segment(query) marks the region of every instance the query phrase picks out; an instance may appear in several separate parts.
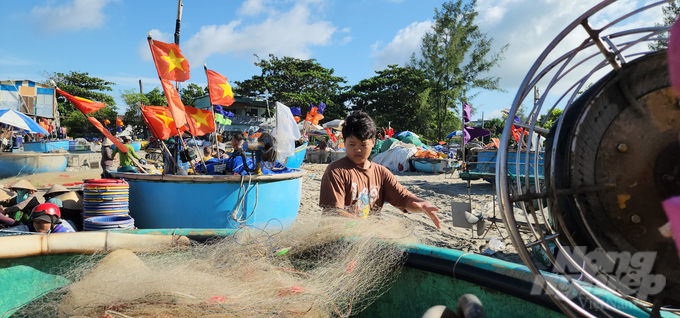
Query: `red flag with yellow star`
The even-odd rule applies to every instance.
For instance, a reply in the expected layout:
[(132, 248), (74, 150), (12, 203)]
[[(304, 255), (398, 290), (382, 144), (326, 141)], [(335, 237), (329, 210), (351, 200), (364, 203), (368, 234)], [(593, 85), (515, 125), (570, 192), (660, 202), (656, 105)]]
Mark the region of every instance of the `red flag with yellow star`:
[(102, 133), (119, 149), (127, 154), (128, 148), (116, 138), (110, 134), (110, 133), (96, 118), (92, 117), (87, 117), (88, 120)]
[(104, 103), (100, 103), (89, 100), (84, 98), (78, 97), (73, 96), (63, 91), (56, 87), (57, 92), (58, 92), (70, 102), (79, 110), (84, 114), (88, 114), (89, 113), (105, 107), (107, 105)]
[(149, 39), (149, 43), (155, 64), (160, 78), (163, 79), (173, 81), (187, 81), (190, 77), (190, 67), (188, 62), (181, 53), (179, 46), (173, 43), (166, 43)]
[(218, 105), (227, 106), (231, 105), (234, 101), (234, 95), (231, 87), (228, 82), (227, 78), (218, 73), (211, 70), (206, 70), (208, 82), (210, 101), (213, 105)]
[(213, 113), (208, 110), (198, 109), (193, 107), (185, 106), (186, 113), (188, 122), (190, 121), (189, 127), (192, 135), (197, 136), (202, 136), (215, 130), (214, 125)]
[(170, 81), (162, 79), (161, 81), (168, 103), (170, 110), (171, 117), (174, 119), (175, 124), (178, 129), (183, 127), (186, 125), (187, 121), (186, 122), (185, 108), (178, 93)]
[[(175, 126), (169, 107), (159, 106), (142, 106), (141, 110), (144, 119), (151, 131), (153, 136), (159, 139), (164, 140), (176, 135), (178, 131)], [(181, 131), (185, 130), (183, 126), (180, 130)]]

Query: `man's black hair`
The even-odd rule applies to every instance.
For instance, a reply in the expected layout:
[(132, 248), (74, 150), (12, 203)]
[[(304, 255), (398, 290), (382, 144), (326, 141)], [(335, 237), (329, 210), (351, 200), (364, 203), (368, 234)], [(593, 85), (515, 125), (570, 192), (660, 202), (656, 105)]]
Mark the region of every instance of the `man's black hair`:
[(239, 133), (235, 133), (232, 135), (232, 139), (235, 138), (238, 142), (239, 140), (239, 142), (244, 140), (246, 138), (244, 137), (242, 132), (237, 132)]
[(376, 138), (376, 126), (374, 122), (370, 116), (366, 112), (357, 111), (347, 116), (343, 125), (342, 130), (343, 138), (346, 139), (351, 136), (355, 137), (362, 141)]

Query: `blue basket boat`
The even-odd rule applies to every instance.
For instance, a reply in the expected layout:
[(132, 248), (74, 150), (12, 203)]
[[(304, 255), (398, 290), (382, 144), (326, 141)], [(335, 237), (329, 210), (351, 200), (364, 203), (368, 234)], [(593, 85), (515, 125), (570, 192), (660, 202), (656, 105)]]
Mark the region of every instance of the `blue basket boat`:
[(63, 153), (49, 153), (25, 152), (23, 153), (6, 153), (0, 154), (0, 178), (4, 178), (14, 176), (27, 175), (46, 172), (64, 172), (67, 166), (67, 154)]
[(295, 149), (294, 155), (288, 158), (285, 165), (287, 168), (298, 169), (300, 168), (304, 159), (306, 154), (306, 149), (308, 144), (306, 141), (305, 143)]
[(134, 219), (127, 215), (125, 216), (106, 216), (92, 217), (84, 220), (83, 227), (85, 231), (117, 230), (135, 229)]

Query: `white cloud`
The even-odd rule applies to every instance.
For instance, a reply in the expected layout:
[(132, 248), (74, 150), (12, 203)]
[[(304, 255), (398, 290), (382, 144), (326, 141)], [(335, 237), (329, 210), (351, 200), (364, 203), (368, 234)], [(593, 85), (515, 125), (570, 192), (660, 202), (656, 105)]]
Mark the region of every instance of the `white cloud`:
[(341, 40), (339, 44), (342, 45), (344, 45), (348, 43), (352, 40), (352, 37), (351, 36), (347, 36), (345, 37)]
[(345, 33), (349, 33), (351, 30), (351, 28), (347, 27), (343, 28), (340, 32)]
[(219, 25), (203, 26), (199, 32), (190, 37), (183, 45), (183, 51), (186, 57), (195, 64), (201, 64), (210, 56), (216, 54), (234, 54), (240, 56), (249, 56), (254, 53), (261, 56), (269, 54), (283, 55), (301, 58), (309, 58), (311, 54), (310, 47), (329, 45), (333, 34), (338, 30), (330, 21), (314, 21), (317, 12), (312, 12), (312, 3), (303, 1), (294, 4), (289, 11), (269, 15), (265, 21), (255, 24), (242, 26), (243, 20), (232, 21), (225, 25)]
[(83, 29), (96, 29), (103, 25), (106, 19), (103, 9), (107, 3), (113, 0), (73, 0), (72, 2), (54, 7), (49, 6), (39, 7), (37, 6), (32, 9), (30, 15), (36, 25), (46, 32), (75, 31)]
[(430, 30), (433, 24), (430, 20), (420, 22), (414, 22), (405, 28), (398, 31), (393, 40), (380, 50), (377, 50), (381, 42), (377, 42), (371, 46), (372, 52), (371, 57), (375, 58), (373, 68), (377, 70), (385, 67), (390, 64), (402, 64), (408, 61), (412, 54), (420, 49), (422, 37)]
[[(143, 39), (138, 43), (137, 48), (137, 52), (140, 57), (143, 61), (151, 61), (153, 58), (150, 49), (149, 44), (147, 39)], [(149, 31), (151, 34), (153, 40), (157, 40), (163, 42), (170, 43), (174, 43), (173, 34), (165, 33), (157, 29), (154, 29)]]
[(271, 1), (269, 0), (245, 0), (240, 7), (237, 12), (239, 15), (254, 16), (258, 15), (265, 12), (271, 12), (275, 11), (272, 8), (267, 6)]
[(495, 110), (494, 110), (490, 113), (485, 115), (485, 120), (489, 119), (498, 118), (503, 119), (503, 115), (502, 110), (504, 109), (497, 109)]
[[(566, 1), (542, 0), (480, 0), (478, 8), (479, 14), (477, 21), (482, 32), (495, 39), (493, 53), (503, 45), (511, 43), (499, 67), (494, 68), (488, 75), (501, 77), (500, 85), (508, 91), (507, 100), (494, 100), (495, 103), (502, 104), (511, 103), (527, 73), (537, 59), (555, 37), (587, 10), (600, 3), (600, 0)], [(622, 0), (611, 5), (588, 20), (595, 30), (600, 28), (624, 14), (644, 5), (645, 0)], [(541, 113), (546, 112), (570, 86), (588, 73), (596, 62), (587, 62), (570, 72), (552, 89), (546, 99), (549, 103), (544, 105)], [(580, 45), (588, 36), (582, 27), (578, 27), (558, 44), (548, 56), (539, 71), (552, 61)], [(608, 34), (620, 30), (648, 26), (652, 26), (662, 18), (661, 9), (658, 7), (623, 21), (618, 25), (604, 32)], [(576, 56), (579, 60), (591, 54), (595, 54), (593, 61), (601, 62), (604, 58), (594, 46)], [(538, 83), (542, 95), (554, 74), (554, 69)], [(588, 80), (586, 84), (593, 82), (612, 69), (607, 66)], [(646, 45), (642, 44), (625, 54), (646, 50)], [(530, 93), (524, 104), (532, 104), (534, 96)], [(563, 108), (563, 100), (557, 108)]]

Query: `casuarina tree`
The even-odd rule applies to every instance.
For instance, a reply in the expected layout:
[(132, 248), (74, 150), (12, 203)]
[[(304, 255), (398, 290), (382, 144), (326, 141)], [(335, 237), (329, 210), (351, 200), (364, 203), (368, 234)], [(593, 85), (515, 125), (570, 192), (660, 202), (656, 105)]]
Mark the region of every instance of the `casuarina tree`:
[(486, 36), (474, 21), (478, 14), (475, 10), (476, 0), (465, 3), (461, 0), (445, 2), (441, 9), (435, 8), (434, 24), (431, 30), (423, 37), (420, 54), (412, 56), (410, 64), (424, 71), (426, 77), (430, 83), (429, 103), (434, 115), (432, 127), (434, 131), (430, 131), (427, 135), (431, 138), (440, 140), (453, 129), (458, 127), (454, 127), (455, 110), (475, 96), (470, 94), (473, 89), (502, 90), (499, 85), (499, 77), (489, 76), (488, 72), (494, 67), (498, 65), (508, 45), (502, 46), (498, 52), (491, 52), (491, 47), (494, 39)]

